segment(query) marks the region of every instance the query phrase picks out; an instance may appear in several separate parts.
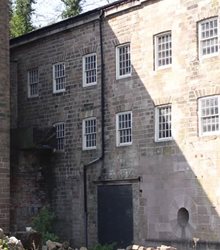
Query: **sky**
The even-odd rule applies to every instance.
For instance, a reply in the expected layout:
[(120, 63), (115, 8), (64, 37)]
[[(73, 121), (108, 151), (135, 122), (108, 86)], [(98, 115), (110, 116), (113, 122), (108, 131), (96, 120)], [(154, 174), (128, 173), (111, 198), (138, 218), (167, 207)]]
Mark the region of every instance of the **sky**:
[[(32, 7), (35, 9), (35, 13), (33, 16), (33, 22), (36, 27), (42, 27), (61, 20), (61, 13), (64, 7), (62, 2), (60, 1), (62, 0), (36, 0), (37, 3)], [(82, 5), (83, 9), (83, 13), (84, 12), (88, 11), (115, 1), (116, 0), (84, 0), (84, 2)]]

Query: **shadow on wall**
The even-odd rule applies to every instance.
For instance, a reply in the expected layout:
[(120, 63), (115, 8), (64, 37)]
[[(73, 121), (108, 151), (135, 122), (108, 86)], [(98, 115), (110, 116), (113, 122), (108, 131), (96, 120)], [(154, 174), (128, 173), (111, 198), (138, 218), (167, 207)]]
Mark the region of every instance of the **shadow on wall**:
[[(105, 109), (105, 141), (106, 147), (104, 165), (101, 176), (99, 176), (99, 186), (131, 184), (132, 188), (133, 214), (133, 243), (147, 245), (163, 243), (172, 244), (180, 249), (192, 249), (197, 245), (198, 249), (218, 249), (220, 233), (218, 177), (218, 149), (220, 145), (219, 137), (198, 137), (197, 101), (196, 88), (210, 90), (206, 76), (202, 79), (193, 82), (195, 71), (189, 48), (195, 50), (194, 54), (197, 53), (196, 44), (190, 46), (186, 41), (195, 30), (190, 30), (183, 39), (181, 34), (185, 30), (179, 30), (180, 23), (185, 22), (190, 26), (187, 15), (181, 16), (175, 9), (175, 5), (168, 11), (167, 16), (177, 16), (175, 23), (168, 20), (162, 26), (156, 22), (159, 14), (151, 15), (154, 11), (154, 3), (144, 4), (136, 12), (129, 11), (107, 17), (103, 27), (104, 41), (105, 79), (106, 104)], [(172, 30), (173, 50), (173, 64), (163, 69), (155, 68), (153, 41), (154, 35), (162, 32), (168, 28)], [(127, 111), (132, 112), (132, 145), (116, 147), (115, 134), (116, 114)], [(117, 64), (115, 53), (123, 45), (130, 45), (132, 66), (131, 75), (120, 79), (116, 79), (116, 69), (110, 65)], [(108, 211), (103, 212), (98, 199), (98, 221), (99, 241), (109, 243), (114, 242), (115, 238), (110, 233), (107, 239), (105, 236), (110, 228), (121, 227), (121, 218), (115, 213), (109, 223), (99, 218), (99, 214), (108, 217)], [(160, 130), (165, 130), (161, 134), (162, 139), (155, 140), (155, 120), (161, 124)], [(156, 2), (158, 9), (163, 8), (165, 3)], [(139, 184), (134, 184), (131, 180), (136, 180), (139, 176), (141, 180)], [(183, 47), (181, 53), (177, 53), (179, 44)], [(170, 138), (168, 129), (172, 126), (172, 138)], [(217, 73), (217, 68), (213, 63), (212, 71)], [(144, 32), (147, 24), (150, 32)], [(91, 210), (91, 218), (97, 217)], [(104, 222), (106, 228), (100, 232), (99, 228), (103, 228)], [(93, 170), (94, 179), (98, 177)], [(172, 125), (168, 121), (171, 115)], [(90, 229), (90, 237), (94, 233)], [(95, 196), (95, 192), (90, 194)]]

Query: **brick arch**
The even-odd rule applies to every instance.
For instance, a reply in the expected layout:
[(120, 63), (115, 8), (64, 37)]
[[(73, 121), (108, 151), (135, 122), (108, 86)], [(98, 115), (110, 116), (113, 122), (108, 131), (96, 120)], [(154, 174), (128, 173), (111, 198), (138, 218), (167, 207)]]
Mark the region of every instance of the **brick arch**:
[[(202, 11), (198, 13), (198, 18), (197, 23), (198, 23), (207, 19), (217, 17), (219, 13), (218, 12), (218, 7), (217, 9), (216, 7), (214, 12), (212, 8), (207, 8)], [(212, 7), (214, 7), (213, 5)]]
[(112, 44), (115, 46), (117, 46), (121, 44), (128, 43), (131, 41), (131, 33), (130, 35), (124, 36), (121, 38), (120, 39), (120, 40), (116, 38), (112, 40)]
[(168, 104), (172, 103), (173, 99), (172, 96), (167, 96), (169, 97), (163, 97), (154, 99), (154, 105), (156, 106)]
[(98, 49), (98, 45), (92, 45), (94, 46), (85, 47), (80, 50), (80, 54), (83, 55), (94, 53), (96, 53)]
[(215, 86), (211, 87), (202, 88), (194, 90), (193, 89), (193, 93), (194, 95), (197, 99), (201, 97), (215, 95), (220, 94), (220, 87), (218, 86)]

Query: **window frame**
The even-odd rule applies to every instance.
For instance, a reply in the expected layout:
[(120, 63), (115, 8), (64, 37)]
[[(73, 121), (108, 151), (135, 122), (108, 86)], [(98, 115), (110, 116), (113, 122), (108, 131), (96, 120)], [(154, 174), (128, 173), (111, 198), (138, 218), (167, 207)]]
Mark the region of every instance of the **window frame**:
[[(160, 105), (155, 107), (155, 142), (161, 142), (172, 141), (173, 139), (173, 133), (172, 116), (173, 116), (172, 111), (172, 104), (163, 104), (165, 105)], [(160, 126), (159, 119), (159, 110), (163, 108), (167, 108), (165, 107), (170, 107), (171, 111), (170, 109), (170, 117), (171, 115), (170, 119), (171, 129), (170, 128), (171, 132), (171, 136), (162, 138), (159, 137), (160, 130), (159, 129), (159, 124)]]
[[(125, 111), (123, 112), (117, 113), (116, 116), (116, 146), (119, 147), (124, 146), (128, 146), (132, 145), (133, 141), (133, 118), (132, 111)], [(127, 115), (125, 114), (130, 114), (131, 116), (131, 128), (130, 126), (131, 132), (131, 141), (129, 142), (121, 143), (120, 141), (120, 137), (119, 122), (119, 116), (122, 115)], [(129, 128), (125, 128), (124, 130), (128, 129)]]
[[(65, 123), (63, 122), (56, 122), (58, 123), (54, 123), (53, 126), (55, 127), (56, 131), (56, 151), (59, 152), (64, 152), (65, 148)], [(63, 135), (62, 137), (58, 136), (58, 133), (61, 132), (57, 130), (63, 125)], [(60, 146), (58, 145), (62, 144), (62, 145), (61, 149)], [(62, 143), (59, 142), (62, 141)]]
[[(216, 135), (220, 135), (220, 95), (210, 95), (212, 96), (207, 96), (198, 98), (198, 112), (199, 128), (199, 135), (200, 137)], [(202, 100), (208, 99), (212, 99), (210, 98), (217, 98), (218, 102), (218, 114), (214, 116), (218, 116), (218, 127), (219, 127), (218, 131), (204, 132), (202, 130), (202, 118), (205, 118), (201, 116), (202, 111), (202, 106), (201, 108), (202, 102), (201, 104)], [(210, 115), (208, 116), (206, 116), (206, 118), (212, 116)]]
[[(92, 86), (97, 84), (97, 53), (94, 52), (94, 53), (87, 54), (83, 56), (83, 87), (87, 87)], [(86, 58), (90, 57), (94, 56), (95, 56), (95, 67), (96, 65), (95, 69), (91, 69), (94, 70), (95, 70), (95, 76), (96, 80), (95, 82), (87, 83), (86, 82), (87, 77), (86, 76)]]
[[(66, 78), (66, 69), (65, 62), (60, 62), (53, 64), (53, 91), (54, 95), (56, 93), (60, 93), (65, 92)], [(58, 65), (63, 65), (64, 69), (64, 76), (61, 77), (64, 78), (64, 82), (62, 83), (64, 87), (61, 89), (57, 90), (56, 87), (57, 87), (56, 84), (56, 80), (60, 78), (56, 78), (55, 75), (55, 67)]]
[[(203, 59), (217, 56), (219, 53), (220, 48), (219, 47), (220, 37), (219, 26), (220, 28), (219, 22), (219, 18), (218, 16), (214, 16), (214, 17), (207, 18), (202, 20), (198, 22), (198, 35), (199, 57), (201, 59)], [(202, 41), (207, 40), (208, 40), (212, 39), (209, 37), (209, 39), (205, 38), (207, 39), (202, 40), (201, 35), (201, 28), (202, 24), (208, 22), (209, 20), (209, 22), (213, 20), (214, 20), (217, 19), (217, 32), (218, 32), (217, 36), (216, 36), (218, 40), (217, 44), (218, 48), (218, 51), (216, 52), (204, 55), (203, 56), (202, 48), (202, 44), (201, 46)]]
[[(158, 34), (154, 35), (154, 65), (155, 69), (164, 69), (172, 67), (173, 59), (173, 48), (172, 31), (170, 30), (168, 31), (162, 32)], [(159, 65), (159, 57), (158, 53), (159, 55), (158, 46), (158, 39), (163, 36), (167, 35), (170, 34), (171, 40), (171, 47), (169, 51), (171, 51), (171, 63), (163, 65)]]
[[(82, 142), (82, 146), (83, 150), (95, 150), (97, 147), (97, 118), (95, 117), (90, 117), (83, 119), (82, 124), (82, 136), (83, 134)], [(95, 133), (89, 133), (91, 134), (95, 134), (95, 146), (92, 146), (88, 147), (87, 144), (87, 135), (89, 134), (86, 134), (86, 122), (89, 121), (93, 121), (91, 120), (96, 121), (95, 126)]]
[[(131, 43), (129, 42), (121, 44), (117, 46), (116, 47), (116, 77), (117, 81), (119, 79), (128, 78), (126, 77), (131, 77), (132, 73), (131, 55)], [(129, 54), (130, 68), (130, 72), (122, 75), (120, 75), (120, 48), (126, 47), (129, 46)]]
[[(37, 68), (31, 68), (33, 69), (29, 69), (27, 72), (27, 77), (28, 93), (28, 98), (32, 98), (40, 96), (39, 95), (39, 69)], [(37, 72), (37, 81), (35, 82), (31, 82), (31, 76), (30, 76), (32, 72)], [(31, 85), (34, 85), (37, 84), (37, 93), (35, 94), (31, 94)]]

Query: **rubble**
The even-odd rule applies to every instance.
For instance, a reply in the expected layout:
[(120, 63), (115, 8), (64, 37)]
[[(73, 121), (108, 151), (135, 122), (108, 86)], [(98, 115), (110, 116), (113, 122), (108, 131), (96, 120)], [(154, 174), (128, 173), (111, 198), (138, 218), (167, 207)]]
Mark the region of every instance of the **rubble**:
[[(69, 242), (66, 241), (62, 243), (56, 242), (54, 242), (50, 240), (49, 239), (46, 243), (47, 250), (74, 250), (69, 246)], [(87, 250), (86, 248), (82, 247), (81, 246), (80, 250)]]
[(148, 247), (137, 245), (132, 245), (130, 246), (129, 246), (125, 249), (128, 250), (177, 250), (176, 248), (169, 246), (162, 245), (158, 247), (154, 248), (156, 247)]
[(25, 250), (20, 240), (19, 240), (15, 237), (14, 236), (10, 237), (6, 236), (4, 233), (3, 229), (0, 228), (0, 250)]
[[(43, 250), (41, 249), (48, 250), (78, 250), (77, 248), (74, 249), (70, 247), (69, 242), (66, 241), (62, 243), (56, 242), (49, 240), (46, 242), (46, 246), (42, 246), (41, 242), (42, 244), (41, 234), (33, 230), (26, 232), (25, 237), (27, 241), (28, 242), (22, 244), (22, 240), (20, 240), (13, 236), (9, 237), (5, 235), (3, 230), (0, 227), (0, 250)], [(162, 245), (159, 247), (147, 247), (139, 245), (131, 245), (124, 249), (117, 249), (120, 250), (177, 250), (176, 248), (169, 246)], [(88, 250), (86, 247), (80, 247), (79, 250)]]

